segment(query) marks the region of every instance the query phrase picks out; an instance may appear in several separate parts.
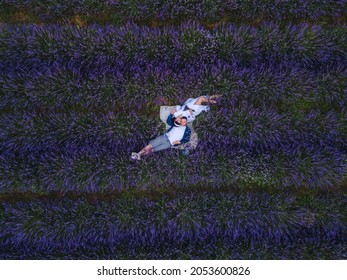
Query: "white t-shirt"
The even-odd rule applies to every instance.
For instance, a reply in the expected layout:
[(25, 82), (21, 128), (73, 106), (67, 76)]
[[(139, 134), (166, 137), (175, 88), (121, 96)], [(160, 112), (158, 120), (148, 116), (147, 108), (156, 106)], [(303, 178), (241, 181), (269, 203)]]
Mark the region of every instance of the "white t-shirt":
[(184, 134), (186, 127), (187, 126), (181, 126), (177, 127), (173, 127), (170, 131), (166, 133), (166, 135), (168, 138), (171, 144), (172, 146), (174, 141), (181, 141), (184, 135)]

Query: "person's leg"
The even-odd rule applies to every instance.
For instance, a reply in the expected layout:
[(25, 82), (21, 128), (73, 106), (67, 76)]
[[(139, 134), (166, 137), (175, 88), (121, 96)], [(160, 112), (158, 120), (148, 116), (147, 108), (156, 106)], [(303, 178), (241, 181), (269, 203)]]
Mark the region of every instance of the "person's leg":
[(165, 134), (162, 135), (158, 136), (157, 138), (153, 140), (149, 143), (152, 147), (153, 152), (155, 152), (166, 149), (172, 146), (170, 142)]
[[(145, 155), (148, 155), (153, 152), (156, 151), (162, 150), (165, 145), (168, 140), (166, 136), (167, 135), (161, 135), (156, 138), (150, 141), (148, 145), (143, 148), (139, 153), (136, 153), (140, 156)], [(163, 145), (164, 143), (164, 146)]]
[(154, 149), (153, 148), (151, 144), (149, 144), (143, 148), (138, 154), (141, 156), (142, 155), (148, 155), (146, 154), (152, 153), (150, 152)]
[(146, 145), (148, 146), (145, 146), (142, 150), (137, 153), (136, 152), (132, 152), (131, 157), (132, 159), (136, 160), (140, 160), (142, 155), (148, 154), (152, 148), (151, 145)]
[(198, 105), (207, 104), (205, 103), (213, 104), (217, 103), (216, 99), (222, 95), (212, 95), (210, 96), (202, 96), (197, 99), (197, 100), (194, 104), (194, 105)]
[(161, 140), (160, 138), (161, 142), (160, 145), (158, 145), (152, 149), (154, 150), (152, 151), (156, 152), (170, 148), (172, 146), (169, 140), (166, 135), (162, 135)]
[(149, 144), (143, 148), (140, 152), (136, 153), (137, 152), (132, 152), (131, 157), (131, 159), (136, 160), (140, 160), (142, 155), (146, 155), (150, 154), (153, 150), (153, 147)]
[(159, 142), (157, 138), (153, 140), (140, 151), (138, 153), (134, 152), (132, 153), (131, 158), (134, 159), (140, 160), (141, 158), (141, 156), (151, 154), (149, 153), (153, 152), (153, 145), (160, 145), (160, 140)]
[(142, 155), (148, 155), (153, 152), (155, 152), (166, 149), (171, 147), (171, 144), (166, 135), (165, 134), (159, 136), (153, 140), (150, 141), (148, 145), (144, 147), (141, 151), (137, 153), (133, 152), (131, 156), (132, 159), (135, 159), (140, 160)]

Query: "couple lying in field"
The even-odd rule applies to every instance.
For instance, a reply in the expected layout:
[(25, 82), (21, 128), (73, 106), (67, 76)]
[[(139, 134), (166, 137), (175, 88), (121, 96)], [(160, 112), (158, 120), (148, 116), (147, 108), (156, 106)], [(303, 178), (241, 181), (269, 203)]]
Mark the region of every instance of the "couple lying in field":
[[(208, 112), (210, 104), (214, 104), (217, 102), (217, 98), (221, 95), (213, 95), (211, 96), (202, 96), (195, 98), (190, 98), (181, 106), (174, 106), (170, 111), (170, 113), (166, 119), (166, 123), (168, 127), (167, 131), (163, 134), (150, 141), (148, 145), (146, 146), (138, 153), (134, 152), (131, 154), (131, 158), (135, 160), (140, 160), (141, 156), (148, 155), (154, 152), (156, 152), (173, 147), (176, 147), (183, 144), (187, 144), (191, 140), (192, 132), (192, 128), (191, 123), (195, 120), (196, 116), (205, 111)], [(163, 116), (161, 113), (161, 119)]]

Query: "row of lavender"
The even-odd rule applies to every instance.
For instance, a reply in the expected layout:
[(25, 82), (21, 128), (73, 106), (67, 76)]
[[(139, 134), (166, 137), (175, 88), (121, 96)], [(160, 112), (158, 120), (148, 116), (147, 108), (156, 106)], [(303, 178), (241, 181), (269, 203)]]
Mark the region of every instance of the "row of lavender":
[(27, 202), (2, 202), (0, 209), (0, 258), (45, 258), (65, 258), (83, 259), (96, 258), (131, 259), (142, 258), (161, 259), (184, 258), (261, 259), (265, 258), (280, 259), (342, 259), (346, 257), (346, 208), (341, 194), (323, 194), (319, 196), (305, 195), (263, 193), (233, 194), (229, 193), (217, 194), (200, 192), (202, 193), (175, 193), (174, 198), (165, 196), (152, 200), (145, 198), (120, 198), (93, 202), (83, 199), (73, 200), (68, 198), (51, 200), (34, 200)]
[(8, 12), (18, 9), (34, 13), (40, 20), (50, 22), (67, 18), (76, 15), (87, 17), (103, 14), (109, 15), (109, 19), (116, 23), (126, 22), (130, 20), (178, 20), (191, 18), (214, 22), (220, 20), (228, 18), (234, 19), (256, 19), (261, 18), (278, 20), (301, 19), (319, 20), (323, 18), (330, 17), (334, 18), (343, 16), (343, 12), (346, 5), (346, 0), (330, 1), (321, 0), (315, 1), (303, 0), (299, 1), (295, 0), (288, 0), (284, 1), (276, 0), (255, 0), (251, 1), (239, 0), (203, 0), (199, 1), (193, 0), (179, 0), (175, 1), (165, 0), (126, 0), (122, 1), (114, 0), (70, 0), (72, 1), (58, 0), (54, 1), (48, 0), (43, 1), (35, 0), (5, 0), (0, 3), (0, 8)]
[[(3, 140), (0, 161), (0, 188), (2, 192), (14, 190), (20, 191), (79, 190), (95, 191), (121, 189), (132, 187), (207, 185), (218, 187), (232, 184), (245, 185), (328, 187), (341, 184), (345, 173), (346, 143), (346, 112), (344, 56), (344, 41), (345, 27), (326, 29), (304, 25), (292, 26), (282, 29), (273, 23), (254, 30), (246, 26), (238, 27), (226, 26), (209, 32), (197, 24), (191, 23), (177, 28), (151, 29), (131, 25), (120, 28), (93, 26), (81, 29), (70, 26), (3, 26), (0, 40), (1, 58), (0, 81), (2, 93), (0, 97), (0, 135)], [(194, 125), (200, 137), (198, 149), (186, 160), (173, 152), (156, 155), (137, 165), (129, 161), (129, 154), (145, 145), (148, 140), (163, 131), (158, 117), (159, 105), (179, 104), (189, 97), (213, 92), (222, 94), (223, 98), (209, 113), (198, 118)]]
[[(333, 114), (323, 118), (311, 112), (302, 123), (290, 123), (291, 119), (277, 114), (273, 116), (242, 107), (227, 117), (221, 118), (223, 107), (217, 107), (202, 121), (197, 122), (195, 128), (200, 138), (199, 146), (188, 158), (184, 158), (176, 151), (158, 153), (146, 159), (139, 164), (135, 164), (128, 159), (131, 152), (140, 150), (149, 140), (163, 131), (157, 116), (154, 118), (132, 114), (128, 118), (108, 112), (100, 113), (24, 113), (7, 114), (1, 117), (3, 148), (0, 160), (1, 177), (0, 181), (1, 191), (91, 191), (120, 190), (131, 187), (139, 188), (164, 187), (170, 185), (188, 188), (194, 185), (208, 185), (216, 188), (236, 184), (242, 186), (250, 184), (280, 187), (294, 186), (298, 187), (323, 188), (340, 185), (346, 173), (345, 159), (346, 155), (340, 139), (341, 133), (333, 133), (329, 126), (335, 122), (339, 125), (343, 120), (337, 121)], [(245, 119), (256, 124), (250, 127), (243, 123)], [(321, 121), (316, 124), (317, 118)]]
[(176, 26), (170, 26), (163, 28), (148, 28), (135, 25), (127, 25), (120, 27), (108, 26), (104, 27), (96, 25), (80, 28), (73, 26), (48, 25), (44, 26), (30, 25), (15, 26), (11, 25), (2, 25), (0, 37), (0, 56), (2, 63), (1, 72), (8, 71), (8, 66), (15, 71), (26, 72), (32, 69), (39, 70), (43, 68), (55, 66), (60, 67), (64, 66), (96, 76), (108, 73), (142, 73), (158, 67), (162, 71), (180, 71), (187, 69), (198, 71), (205, 65), (209, 67), (216, 65), (220, 70), (237, 65), (254, 67), (260, 64), (265, 64), (275, 69), (281, 63), (293, 66), (314, 69), (328, 69), (343, 65), (346, 61), (345, 53), (346, 45), (345, 39), (347, 29), (345, 25), (323, 28), (318, 25), (301, 24), (282, 27), (278, 24), (270, 23), (265, 23), (256, 28), (245, 25), (237, 27), (229, 24), (221, 26), (212, 30), (208, 30), (196, 23), (192, 22)]

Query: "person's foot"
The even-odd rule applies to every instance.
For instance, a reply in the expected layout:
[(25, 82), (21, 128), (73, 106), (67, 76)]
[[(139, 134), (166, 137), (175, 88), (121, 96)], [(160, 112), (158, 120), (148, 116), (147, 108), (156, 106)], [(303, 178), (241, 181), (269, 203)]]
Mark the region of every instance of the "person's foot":
[(136, 160), (140, 160), (141, 158), (141, 157), (138, 153), (134, 152), (132, 152), (131, 157), (131, 159)]
[(133, 152), (132, 151), (131, 158), (132, 160), (136, 160), (136, 157), (137, 153)]

